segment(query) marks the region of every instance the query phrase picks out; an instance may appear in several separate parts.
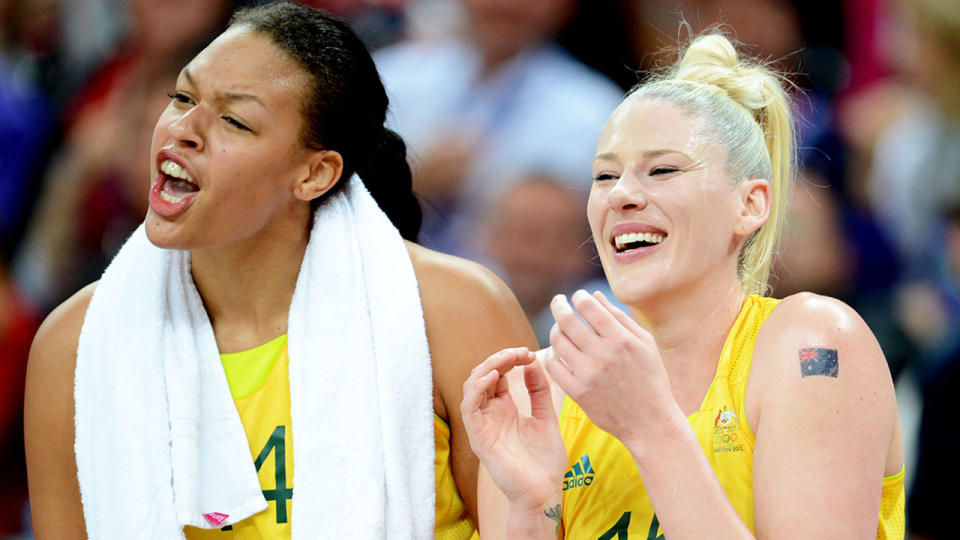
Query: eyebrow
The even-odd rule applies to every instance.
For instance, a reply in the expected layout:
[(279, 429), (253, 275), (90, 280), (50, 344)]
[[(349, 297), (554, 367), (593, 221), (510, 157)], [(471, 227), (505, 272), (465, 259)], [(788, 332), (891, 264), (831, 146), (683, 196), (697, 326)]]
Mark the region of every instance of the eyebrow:
[[(642, 156), (647, 159), (657, 157), (668, 154), (676, 153), (692, 159), (689, 155), (679, 150), (667, 149), (656, 149), (643, 152)], [(613, 161), (617, 160), (617, 153), (607, 153), (597, 154), (593, 160), (606, 160)]]
[[(217, 99), (220, 100), (229, 102), (242, 101), (250, 101), (258, 104), (265, 109), (267, 109), (266, 105), (255, 95), (238, 92), (228, 91), (217, 91)], [(197, 86), (195, 80), (192, 75), (189, 67), (185, 67), (181, 72), (185, 77), (191, 86), (195, 87)]]

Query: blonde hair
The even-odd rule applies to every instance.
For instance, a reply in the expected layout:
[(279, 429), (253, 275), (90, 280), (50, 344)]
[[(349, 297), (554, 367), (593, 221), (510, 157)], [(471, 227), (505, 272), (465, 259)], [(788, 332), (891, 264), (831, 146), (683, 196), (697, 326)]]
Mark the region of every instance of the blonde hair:
[(693, 118), (699, 119), (708, 139), (726, 150), (726, 173), (737, 183), (749, 178), (766, 178), (771, 184), (771, 207), (768, 221), (748, 238), (741, 251), (738, 262), (738, 277), (746, 294), (767, 294), (772, 259), (782, 230), (788, 194), (794, 173), (795, 153), (793, 125), (790, 103), (781, 78), (776, 72), (761, 63), (750, 60), (741, 60), (734, 45), (723, 35), (712, 33), (695, 37), (683, 52), (679, 61), (666, 72), (634, 87), (628, 94), (630, 99), (661, 99), (677, 105)]

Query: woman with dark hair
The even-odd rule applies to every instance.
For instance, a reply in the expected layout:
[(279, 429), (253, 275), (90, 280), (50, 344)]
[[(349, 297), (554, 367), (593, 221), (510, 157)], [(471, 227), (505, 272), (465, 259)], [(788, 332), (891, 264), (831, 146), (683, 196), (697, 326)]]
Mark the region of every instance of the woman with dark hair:
[(273, 4), (238, 12), (226, 30), (184, 68), (155, 129), (152, 144), (150, 207), (146, 218), (98, 282), (83, 289), (50, 315), (35, 338), (29, 366), (25, 417), (32, 514), (36, 538), (164, 538), (470, 537), (474, 532), (476, 460), (469, 448), (459, 413), (463, 382), (479, 359), (510, 343), (534, 343), (533, 335), (510, 291), (483, 267), (415, 245), (420, 219), (402, 140), (383, 126), (388, 101), (368, 51), (347, 26), (314, 10), (292, 4)]

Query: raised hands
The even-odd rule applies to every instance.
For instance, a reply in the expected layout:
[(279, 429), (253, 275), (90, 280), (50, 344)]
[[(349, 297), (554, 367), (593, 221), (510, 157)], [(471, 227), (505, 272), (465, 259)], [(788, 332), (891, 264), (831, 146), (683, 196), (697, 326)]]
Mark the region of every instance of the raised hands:
[(648, 433), (668, 408), (677, 406), (670, 389), (669, 381), (653, 336), (627, 315), (614, 306), (599, 292), (591, 295), (581, 290), (572, 295), (573, 308), (564, 296), (559, 295), (552, 300), (551, 309), (557, 322), (551, 332), (552, 355), (545, 357), (544, 366), (558, 386), (579, 405), (597, 426), (625, 442), (638, 440), (642, 433)]
[[(509, 514), (493, 520), (493, 537), (498, 537), (497, 519), (505, 519), (508, 537), (557, 538), (550, 519), (555, 515), (559, 525), (562, 477), (569, 463), (550, 389), (563, 391), (578, 403), (596, 425), (626, 443), (640, 441), (679, 408), (671, 393), (669, 382), (654, 337), (599, 293), (592, 296), (581, 290), (572, 296), (573, 307), (563, 296), (557, 296), (550, 305), (557, 322), (551, 333), (552, 347), (534, 354), (525, 348), (506, 349), (490, 357), (474, 369), (464, 386), (461, 414), (471, 445), (493, 482), (509, 503)], [(511, 394), (510, 381), (517, 387), (520, 379), (514, 368), (523, 369), (523, 381), (530, 404), (530, 414), (523, 414), (527, 398), (516, 387)], [(554, 380), (549, 381), (540, 363)]]
[[(562, 484), (562, 477), (567, 465), (567, 456), (551, 397), (550, 385), (534, 354), (524, 347), (499, 351), (476, 367), (464, 385), (464, 396), (461, 406), (461, 415), (473, 449), (501, 492), (506, 496), (512, 506), (536, 512), (550, 501), (558, 498)], [(520, 366), (530, 402), (530, 416), (522, 414), (511, 396), (507, 377), (508, 371)]]

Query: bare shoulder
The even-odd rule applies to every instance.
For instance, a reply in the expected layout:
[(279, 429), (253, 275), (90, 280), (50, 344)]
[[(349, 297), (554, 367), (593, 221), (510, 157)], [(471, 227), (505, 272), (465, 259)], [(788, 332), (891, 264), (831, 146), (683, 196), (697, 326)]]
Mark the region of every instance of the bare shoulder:
[(432, 250), (407, 241), (408, 251), (412, 260), (425, 306), (429, 302), (431, 308), (440, 310), (440, 316), (447, 310), (461, 314), (477, 313), (482, 316), (486, 310), (512, 312), (520, 308), (512, 292), (498, 276), (481, 264), (458, 257)]
[(781, 300), (769, 318), (768, 322), (792, 322), (807, 325), (820, 322), (828, 325), (840, 323), (845, 323), (863, 322), (858, 314), (849, 306), (836, 298), (808, 292), (801, 292), (786, 297)]
[(96, 285), (91, 283), (57, 308), (46, 318), (35, 336), (30, 353), (27, 372), (24, 408), (24, 429), (31, 511), (34, 531), (37, 538), (81, 538), (84, 527), (73, 447), (74, 441), (74, 400), (73, 395), (77, 345), (84, 318)]
[[(442, 392), (447, 388), (459, 390), (455, 396), (449, 396), (458, 400), (460, 387), (471, 369), (490, 355), (504, 348), (519, 346), (535, 346), (536, 340), (525, 316), (512, 292), (503, 281), (483, 265), (457, 257), (431, 250), (407, 241), (407, 246), (417, 276), (427, 332), (437, 385)], [(459, 401), (446, 404), (448, 408), (459, 408)]]
[[(840, 300), (831, 297), (810, 293), (798, 293), (785, 298), (777, 306), (762, 327), (756, 343), (756, 350), (762, 353), (768, 349), (795, 348), (812, 348), (829, 346), (833, 348), (854, 349), (859, 353), (855, 361), (860, 367), (871, 369), (886, 366), (882, 352), (871, 330), (855, 310)], [(850, 358), (845, 364), (853, 363)]]
[[(31, 349), (30, 358), (30, 369), (65, 367), (63, 366), (46, 366), (47, 363), (53, 362), (59, 364), (62, 358), (74, 359), (81, 329), (88, 306), (96, 288), (97, 283), (92, 283), (79, 291), (51, 312), (45, 319), (36, 333)], [(69, 366), (71, 374), (73, 367)]]
[(837, 299), (810, 293), (799, 293), (783, 299), (764, 323), (756, 340), (747, 396), (764, 401), (798, 400), (826, 405), (840, 401), (868, 399), (875, 407), (885, 409), (893, 418), (897, 414), (892, 380), (884, 355), (873, 333), (854, 309)]
[(73, 410), (73, 380), (76, 363), (76, 353), (82, 324), (96, 285), (92, 284), (81, 290), (50, 313), (45, 319), (36, 333), (30, 350), (26, 380), (25, 417), (28, 442), (31, 430), (38, 429), (43, 435), (49, 422), (68, 423), (72, 432), (72, 415), (62, 419), (56, 409)]

